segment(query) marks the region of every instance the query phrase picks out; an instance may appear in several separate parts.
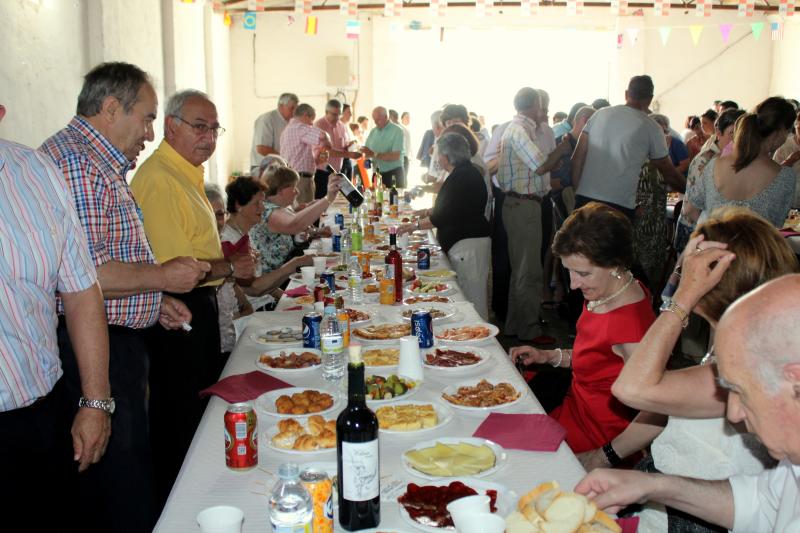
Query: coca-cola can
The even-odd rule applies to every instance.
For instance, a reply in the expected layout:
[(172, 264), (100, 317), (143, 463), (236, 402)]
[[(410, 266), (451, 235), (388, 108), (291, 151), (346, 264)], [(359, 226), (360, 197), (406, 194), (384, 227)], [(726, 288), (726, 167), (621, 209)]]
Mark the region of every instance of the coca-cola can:
[(224, 416), (225, 458), (227, 467), (233, 470), (250, 470), (258, 464), (257, 417), (254, 409), (248, 402), (230, 404)]

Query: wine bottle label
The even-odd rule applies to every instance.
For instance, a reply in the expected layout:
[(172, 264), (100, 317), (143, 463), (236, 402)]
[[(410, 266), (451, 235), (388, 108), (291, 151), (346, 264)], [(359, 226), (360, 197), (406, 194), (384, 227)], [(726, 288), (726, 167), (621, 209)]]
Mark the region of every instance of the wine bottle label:
[(346, 196), (351, 192), (355, 190), (354, 186), (352, 184), (348, 179), (343, 179), (339, 182), (341, 183), (341, 189), (345, 196)]
[(379, 450), (378, 439), (369, 442), (361, 443), (342, 442), (342, 484), (344, 499), (351, 501), (366, 501), (371, 500), (378, 496), (380, 488), (379, 459)]

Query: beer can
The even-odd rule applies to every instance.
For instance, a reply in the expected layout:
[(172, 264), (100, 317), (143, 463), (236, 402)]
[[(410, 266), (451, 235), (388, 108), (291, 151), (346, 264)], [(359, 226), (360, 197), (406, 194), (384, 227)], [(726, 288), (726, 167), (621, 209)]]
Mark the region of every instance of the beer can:
[(333, 516), (333, 501), (332, 496), (333, 485), (332, 481), (325, 471), (314, 468), (306, 468), (300, 474), (300, 481), (309, 493), (311, 497), (313, 505), (313, 514), (312, 529), (313, 533), (333, 533), (334, 529)]
[(332, 238), (332, 251), (340, 253), (341, 251), (341, 235), (333, 235)]
[(335, 276), (332, 270), (328, 269), (321, 274), (320, 279), (320, 284), (325, 283), (329, 288), (331, 292), (336, 290), (335, 280)]
[(367, 276), (366, 275), (370, 273), (370, 257), (369, 253), (359, 253), (358, 256), (359, 265), (360, 263), (362, 270), (362, 278)]
[(342, 229), (344, 229), (344, 215), (341, 213), (336, 213), (334, 219), (335, 224), (339, 226)]
[(412, 313), (411, 320), (411, 324), (412, 334), (416, 335), (418, 339), (420, 348), (429, 348), (433, 346), (434, 342), (432, 323), (432, 317), (430, 311), (420, 310), (416, 310)]
[(319, 312), (309, 312), (304, 315), (302, 319), (303, 347), (307, 348), (320, 349), (320, 332), (322, 316)]
[(225, 457), (227, 467), (233, 470), (250, 470), (258, 464), (257, 425), (257, 418), (253, 407), (247, 402), (229, 404), (224, 417)]
[(326, 282), (321, 282), (314, 287), (314, 302), (324, 302), (326, 293), (330, 292), (330, 288)]
[(426, 270), (430, 269), (430, 258), (431, 256), (429, 248), (419, 248), (417, 254), (417, 268), (421, 270)]
[(370, 239), (374, 238), (375, 232), (375, 228), (373, 224), (369, 222), (364, 228), (364, 237), (368, 239)]

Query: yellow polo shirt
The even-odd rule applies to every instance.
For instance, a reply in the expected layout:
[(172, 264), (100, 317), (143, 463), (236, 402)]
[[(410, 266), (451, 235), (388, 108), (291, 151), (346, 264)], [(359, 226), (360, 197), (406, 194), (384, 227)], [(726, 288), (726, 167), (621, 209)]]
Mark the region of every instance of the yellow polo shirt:
[[(130, 184), (136, 201), (142, 212), (145, 231), (157, 261), (162, 263), (179, 256), (190, 256), (199, 260), (223, 258), (222, 250), (213, 210), (204, 193), (204, 171), (202, 166), (194, 166), (180, 155), (163, 139), (158, 148), (139, 168)], [(223, 283), (223, 278), (204, 285), (218, 285)]]

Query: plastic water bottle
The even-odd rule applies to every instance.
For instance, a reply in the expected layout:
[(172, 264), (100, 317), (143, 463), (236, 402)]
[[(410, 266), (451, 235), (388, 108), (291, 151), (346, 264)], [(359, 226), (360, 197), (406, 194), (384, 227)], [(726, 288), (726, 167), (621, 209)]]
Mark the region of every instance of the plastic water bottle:
[(355, 255), (351, 255), (347, 264), (348, 266), (348, 289), (351, 300), (353, 304), (358, 304), (363, 303), (362, 270), (360, 263)]
[(340, 244), (341, 254), (341, 265), (348, 265), (349, 260), (351, 255), (352, 247), (352, 242), (350, 233), (349, 229), (341, 229), (341, 240)]
[(334, 304), (332, 303), (326, 305), (323, 318), (321, 323), (320, 334), (322, 358), (322, 376), (324, 380), (333, 382), (339, 381), (344, 377), (345, 369), (343, 338), (343, 334)]
[(271, 492), (269, 500), (269, 518), (272, 527), (271, 531), (275, 533), (306, 533), (311, 531), (313, 512), (313, 502), (311, 496), (299, 480), (299, 468), (297, 464), (286, 463), (281, 465), (278, 470), (279, 479)]

